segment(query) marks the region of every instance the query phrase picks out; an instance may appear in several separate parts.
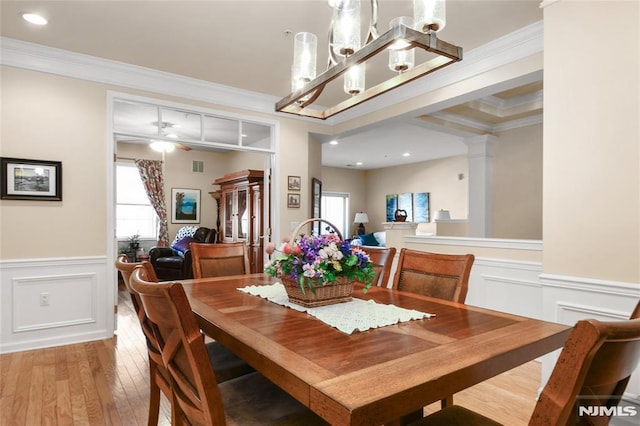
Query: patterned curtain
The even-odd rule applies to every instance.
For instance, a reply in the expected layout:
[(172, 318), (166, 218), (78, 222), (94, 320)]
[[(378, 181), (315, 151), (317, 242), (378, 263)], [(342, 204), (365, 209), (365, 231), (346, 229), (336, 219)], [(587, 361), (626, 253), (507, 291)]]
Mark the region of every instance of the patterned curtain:
[(167, 213), (164, 190), (164, 181), (162, 169), (162, 161), (136, 159), (135, 162), (139, 172), (147, 194), (151, 203), (160, 219), (159, 234), (157, 246), (166, 247), (169, 243), (168, 226)]

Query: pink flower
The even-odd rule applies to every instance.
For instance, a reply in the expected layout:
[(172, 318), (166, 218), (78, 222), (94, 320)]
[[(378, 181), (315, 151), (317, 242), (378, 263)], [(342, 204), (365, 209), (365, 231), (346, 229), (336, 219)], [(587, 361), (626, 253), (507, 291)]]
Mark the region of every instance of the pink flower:
[(286, 243), (290, 242), (291, 238), (288, 236), (286, 236), (282, 238), (282, 242)]
[(275, 243), (271, 242), (268, 242), (265, 250), (267, 254), (272, 254), (275, 250)]
[(285, 243), (283, 246), (282, 250), (284, 254), (288, 255), (292, 253), (293, 249), (291, 245), (289, 243)]

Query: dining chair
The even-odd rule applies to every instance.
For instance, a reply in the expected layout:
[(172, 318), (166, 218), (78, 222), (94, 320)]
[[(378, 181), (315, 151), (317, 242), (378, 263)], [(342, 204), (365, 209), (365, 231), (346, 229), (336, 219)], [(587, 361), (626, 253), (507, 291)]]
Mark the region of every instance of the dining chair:
[(327, 424), (300, 403), (260, 374), (256, 372), (221, 383), (216, 380), (215, 361), (209, 362), (206, 349), (195, 317), (182, 285), (176, 281), (156, 284), (145, 281), (144, 270), (138, 266), (131, 275), (131, 286), (139, 295), (160, 347), (165, 367), (170, 376), (173, 404), (172, 425), (221, 425), (228, 424), (239, 425), (266, 424), (308, 425)]
[[(465, 302), (468, 289), (468, 282), (472, 266), (475, 258), (473, 254), (457, 255), (425, 252), (401, 248), (396, 271), (393, 282), (392, 289), (411, 292), (454, 302), (461, 303)], [(453, 394), (440, 401), (443, 408), (453, 405)], [(422, 417), (418, 412), (415, 417)]]
[(192, 255), (192, 265), (194, 278), (201, 278), (250, 274), (250, 267), (246, 242), (237, 242), (235, 243), (223, 243), (213, 244), (191, 243), (190, 248)]
[(400, 250), (398, 263), (393, 283), (393, 289), (411, 292), (454, 302), (464, 303), (466, 298), (470, 273), (474, 260), (474, 254), (455, 255), (423, 252), (404, 248)]
[[(630, 378), (640, 359), (640, 319), (612, 322), (601, 322), (593, 319), (578, 321), (567, 339), (552, 373), (537, 402), (529, 422), (529, 426), (564, 425), (607, 425), (619, 402)], [(436, 426), (445, 425), (498, 425), (501, 424), (466, 408), (454, 405), (439, 411), (412, 424), (415, 425)], [(580, 411), (579, 406), (583, 406), (585, 411)], [(598, 407), (605, 407), (601, 411)]]
[(396, 247), (383, 247), (361, 246), (359, 248), (366, 252), (369, 255), (370, 259), (374, 266), (375, 274), (372, 285), (386, 287), (390, 277), (391, 268), (396, 252)]
[[(125, 286), (130, 295), (132, 304), (137, 315), (147, 343), (149, 362), (150, 394), (149, 406), (148, 425), (157, 425), (158, 421), (160, 404), (160, 391), (171, 401), (171, 392), (169, 375), (163, 364), (162, 357), (158, 342), (154, 334), (139, 295), (132, 288), (130, 282), (131, 276), (135, 268), (139, 266), (144, 269), (144, 277), (148, 282), (157, 283), (157, 278), (153, 267), (150, 262), (130, 263), (126, 255), (120, 255), (117, 259), (115, 264), (117, 269), (121, 272)], [(218, 342), (210, 342), (205, 345), (210, 359), (216, 366), (216, 378), (220, 381), (228, 380), (254, 371), (254, 369)]]

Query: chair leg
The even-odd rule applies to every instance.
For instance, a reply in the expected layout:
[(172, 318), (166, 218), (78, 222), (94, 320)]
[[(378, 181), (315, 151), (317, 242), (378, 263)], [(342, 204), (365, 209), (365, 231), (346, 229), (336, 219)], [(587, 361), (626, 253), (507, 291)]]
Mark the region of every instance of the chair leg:
[(441, 409), (444, 409), (453, 405), (453, 395), (450, 395), (445, 398), (441, 400)]
[(159, 418), (160, 402), (161, 396), (161, 392), (156, 380), (157, 371), (157, 367), (155, 363), (150, 358), (149, 362), (150, 385), (149, 407), (148, 420), (148, 426), (157, 426)]

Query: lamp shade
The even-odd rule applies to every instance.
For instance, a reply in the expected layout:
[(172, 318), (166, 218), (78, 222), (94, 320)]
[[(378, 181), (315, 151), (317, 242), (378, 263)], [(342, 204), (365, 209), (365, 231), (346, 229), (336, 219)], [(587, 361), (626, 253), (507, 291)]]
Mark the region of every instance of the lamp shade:
[(294, 60), (292, 68), (292, 90), (298, 90), (306, 83), (310, 81), (316, 77), (317, 45), (317, 36), (308, 32), (300, 32), (295, 35), (294, 52)]
[(435, 212), (434, 219), (434, 221), (443, 220), (450, 220), (450, 213), (448, 210), (444, 210), (442, 209), (440, 210)]
[(360, 20), (360, 0), (343, 0), (339, 2), (334, 2), (333, 20), (332, 24), (333, 44), (331, 47), (335, 54), (341, 57), (351, 55), (361, 47)]
[[(398, 72), (403, 72), (409, 70), (414, 67), (415, 61), (415, 54), (414, 49), (408, 49), (409, 43), (404, 40), (397, 40), (389, 49), (389, 67), (391, 71)], [(390, 28), (392, 29), (396, 26), (401, 24), (411, 28), (413, 28), (413, 19), (409, 17), (404, 16), (393, 19), (390, 23)]]
[(432, 31), (437, 32), (441, 31), (446, 26), (446, 0), (414, 0), (414, 13), (415, 29), (422, 32)]
[(354, 223), (368, 223), (368, 216), (366, 213), (360, 212), (355, 214)]

